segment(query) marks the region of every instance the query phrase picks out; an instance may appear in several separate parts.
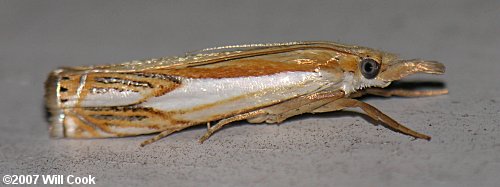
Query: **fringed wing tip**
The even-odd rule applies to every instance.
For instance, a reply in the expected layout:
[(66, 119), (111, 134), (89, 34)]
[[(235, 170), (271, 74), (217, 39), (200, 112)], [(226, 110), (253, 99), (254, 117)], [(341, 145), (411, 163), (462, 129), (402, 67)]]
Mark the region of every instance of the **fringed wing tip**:
[(59, 76), (60, 70), (56, 70), (51, 73), (45, 83), (45, 106), (47, 114), (47, 118), (50, 124), (49, 129), (51, 137), (58, 138), (64, 138), (64, 129), (63, 125), (64, 115), (63, 110), (59, 106), (59, 101), (58, 94)]

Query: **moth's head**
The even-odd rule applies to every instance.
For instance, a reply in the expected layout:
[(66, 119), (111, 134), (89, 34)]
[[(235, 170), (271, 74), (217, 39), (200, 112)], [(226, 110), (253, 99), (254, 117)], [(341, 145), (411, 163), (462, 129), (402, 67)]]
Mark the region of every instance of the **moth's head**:
[(417, 59), (403, 60), (405, 59), (399, 59), (396, 55), (376, 50), (365, 48), (357, 50), (357, 57), (358, 57), (354, 73), (354, 78), (358, 80), (359, 84), (358, 89), (371, 86), (380, 87), (384, 87), (389, 85), (393, 81), (399, 80), (407, 76), (418, 73), (435, 74), (443, 74), (445, 71), (445, 66), (439, 62)]

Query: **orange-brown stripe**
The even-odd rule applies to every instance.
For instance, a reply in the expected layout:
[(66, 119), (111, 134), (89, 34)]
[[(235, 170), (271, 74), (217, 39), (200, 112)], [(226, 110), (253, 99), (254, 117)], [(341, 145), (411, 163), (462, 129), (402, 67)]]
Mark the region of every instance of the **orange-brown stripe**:
[(242, 59), (240, 60), (236, 60), (229, 62), (222, 66), (207, 68), (209, 67), (191, 67), (179, 69), (169, 69), (147, 70), (146, 73), (153, 73), (164, 74), (183, 77), (190, 78), (231, 78), (240, 77), (259, 76), (270, 75), (283, 72), (296, 71), (306, 71), (311, 72), (315, 71), (318, 66), (317, 64), (307, 64), (289, 63), (277, 62), (268, 60), (256, 59)]

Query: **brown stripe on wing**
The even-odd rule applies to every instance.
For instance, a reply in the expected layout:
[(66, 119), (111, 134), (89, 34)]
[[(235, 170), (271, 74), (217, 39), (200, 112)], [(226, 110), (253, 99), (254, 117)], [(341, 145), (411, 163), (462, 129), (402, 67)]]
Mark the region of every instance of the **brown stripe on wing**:
[(179, 69), (152, 70), (148, 70), (148, 72), (163, 73), (182, 77), (191, 78), (234, 78), (238, 77), (261, 76), (270, 75), (290, 71), (313, 71), (317, 68), (312, 65), (306, 65), (286, 64), (265, 60), (259, 60), (239, 60), (226, 63), (225, 62), (225, 66), (213, 67), (191, 67)]
[(174, 76), (189, 78), (234, 78), (239, 77), (262, 76), (275, 74), (285, 72), (294, 72), (298, 71), (315, 72), (322, 68), (334, 68), (338, 65), (335, 57), (340, 55), (339, 53), (331, 50), (300, 50), (283, 53), (275, 54), (269, 54), (262, 56), (258, 56), (231, 60), (223, 61), (216, 63), (182, 68), (178, 69), (170, 68), (146, 70), (143, 72), (159, 74), (166, 74)]
[(94, 85), (97, 87), (110, 87), (116, 89), (125, 89), (137, 91), (141, 93), (144, 98), (140, 101), (142, 102), (150, 97), (155, 96), (159, 96), (164, 94), (178, 87), (181, 82), (180, 78), (175, 77), (170, 75), (158, 74), (140, 72), (138, 73), (95, 73), (89, 74), (89, 80), (88, 84), (93, 86)]
[[(78, 115), (78, 114), (73, 112), (72, 109), (66, 109), (64, 110), (65, 116), (63, 123), (65, 137), (80, 138), (82, 138), (103, 137), (100, 132), (99, 134), (100, 129), (96, 128), (96, 126), (92, 124), (89, 124), (81, 119)], [(68, 122), (71, 120), (73, 123)], [(75, 125), (76, 126), (71, 126), (71, 125)]]
[(121, 78), (116, 78), (119, 77), (115, 75), (115, 76), (106, 75), (104, 76), (99, 76), (94, 78), (94, 81), (105, 84), (115, 84), (123, 86), (139, 87), (142, 88), (153, 88), (153, 86), (148, 82), (141, 80), (143, 81), (139, 81), (129, 80), (131, 79), (127, 77), (127, 79)]
[[(175, 129), (181, 127), (195, 125), (188, 121), (176, 120), (173, 112), (164, 112), (149, 108), (145, 108), (133, 106), (121, 106), (119, 107), (90, 107), (74, 109), (73, 111), (84, 121), (93, 125), (96, 128), (90, 129), (85, 129), (90, 131), (101, 130), (107, 133), (112, 134), (115, 136), (126, 136), (146, 134), (159, 132), (170, 129)], [(127, 128), (144, 128), (140, 133), (134, 132), (126, 133)]]
[[(158, 111), (151, 108), (143, 108), (132, 106), (123, 106), (121, 107), (97, 107), (75, 108), (69, 108), (64, 110), (65, 115), (64, 126), (65, 137), (80, 138), (89, 138), (112, 137), (131, 136), (161, 132), (166, 130), (195, 125), (193, 122), (178, 120), (174, 118), (175, 113)], [(129, 128), (134, 131), (127, 132)], [(139, 131), (136, 131), (138, 127), (140, 129), (143, 129)]]
[[(70, 106), (75, 107), (81, 107), (81, 102), (86, 99), (87, 94), (104, 94), (111, 91), (118, 92), (136, 92), (141, 93), (142, 97), (140, 101), (130, 104), (138, 104), (152, 97), (162, 95), (178, 87), (181, 83), (181, 79), (177, 77), (163, 74), (143, 73), (99, 73), (93, 72), (87, 73), (81, 72), (77, 73), (71, 72), (61, 72), (60, 74), (58, 91), (57, 89), (55, 94), (59, 94), (59, 99), (61, 103), (63, 103), (62, 107), (66, 107)], [(66, 103), (75, 103), (66, 105)]]

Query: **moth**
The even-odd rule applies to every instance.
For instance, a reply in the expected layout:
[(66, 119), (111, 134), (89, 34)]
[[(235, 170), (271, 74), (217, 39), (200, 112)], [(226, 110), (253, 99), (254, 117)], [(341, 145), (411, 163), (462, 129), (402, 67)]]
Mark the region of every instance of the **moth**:
[(120, 137), (159, 133), (155, 137), (143, 142), (141, 146), (147, 145), (173, 133), (197, 125), (207, 125), (208, 130), (198, 141), (203, 142), (215, 132), (231, 122), (245, 120), (251, 123), (279, 123), (290, 117), (306, 113), (323, 113), (358, 107), (370, 117), (384, 124), (391, 129), (416, 138), (430, 140), (429, 136), (419, 133), (400, 124), (371, 105), (356, 99), (364, 94), (411, 97), (440, 95), (448, 93), (446, 89), (438, 90), (414, 91), (401, 89), (391, 90), (382, 89), (393, 82), (414, 73), (442, 74), (446, 71), (444, 65), (437, 62), (417, 59), (407, 60), (400, 59), (394, 54), (365, 47), (327, 42), (291, 42), (285, 43), (239, 45), (209, 48), (187, 54), (183, 56), (159, 58), (109, 65), (66, 67), (53, 71), (46, 82), (46, 104), (50, 117), (50, 133), (52, 137), (91, 138)]

